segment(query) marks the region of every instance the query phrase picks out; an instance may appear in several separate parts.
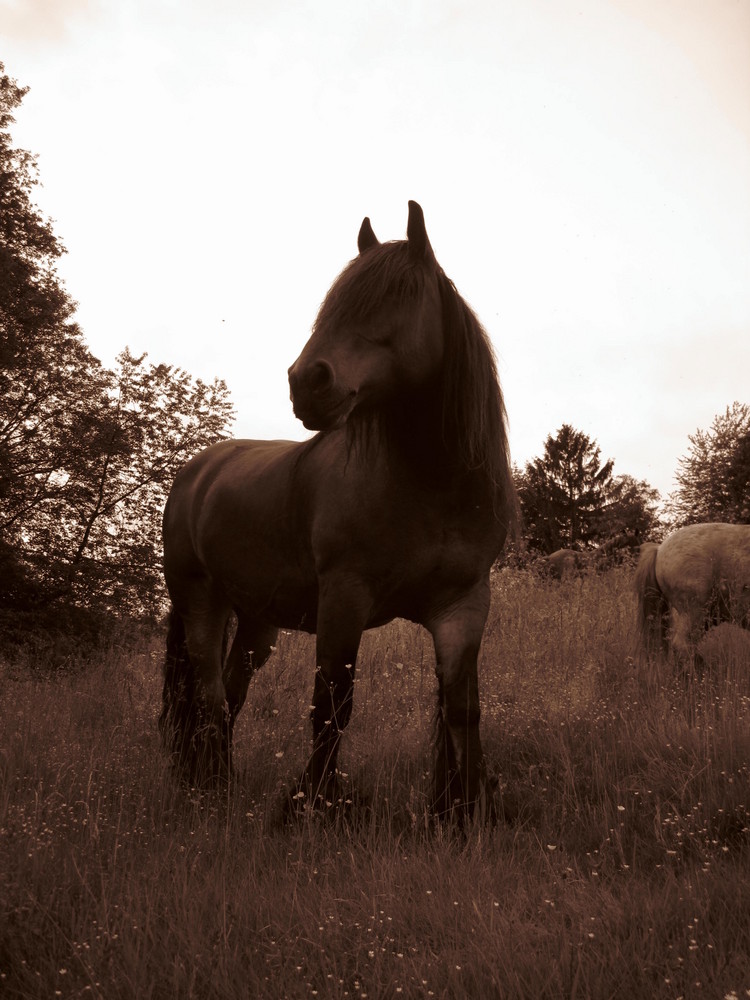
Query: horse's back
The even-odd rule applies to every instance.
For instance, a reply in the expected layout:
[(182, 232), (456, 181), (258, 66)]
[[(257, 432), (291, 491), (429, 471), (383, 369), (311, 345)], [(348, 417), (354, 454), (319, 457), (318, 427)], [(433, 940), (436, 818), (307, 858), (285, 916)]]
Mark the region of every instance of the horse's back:
[(165, 507), (163, 524), (165, 547), (169, 547), (189, 535), (197, 551), (205, 527), (221, 517), (234, 520), (240, 510), (245, 519), (254, 500), (266, 506), (285, 494), (287, 490), (294, 454), (299, 445), (289, 441), (227, 440), (210, 446), (191, 459), (177, 474)]
[(199, 589), (224, 597), (233, 606), (267, 604), (270, 595), (285, 589), (296, 608), (310, 588), (313, 570), (304, 531), (299, 529), (299, 520), (304, 517), (304, 497), (296, 496), (291, 486), (301, 444), (287, 441), (233, 440), (218, 442), (191, 459), (176, 476), (165, 510), (163, 525), (165, 576), (173, 602)]
[(715, 522), (687, 526), (672, 533), (660, 546), (656, 562), (656, 575), (659, 586), (677, 610), (689, 611), (698, 606), (703, 607), (709, 603), (717, 590), (729, 587), (747, 588), (750, 583), (750, 526)]

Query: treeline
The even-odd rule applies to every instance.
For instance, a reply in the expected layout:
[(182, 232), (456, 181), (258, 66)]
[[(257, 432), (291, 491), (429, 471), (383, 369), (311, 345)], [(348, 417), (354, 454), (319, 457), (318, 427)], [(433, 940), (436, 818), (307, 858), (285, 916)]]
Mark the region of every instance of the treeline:
[(712, 521), (750, 523), (750, 406), (736, 401), (715, 418), (708, 431), (700, 430), (689, 436), (689, 452), (679, 460), (676, 473), (677, 489), (664, 500), (650, 484), (627, 475), (613, 475), (614, 460), (602, 461), (599, 446), (585, 434), (566, 424), (545, 441), (543, 455), (514, 470), (522, 523), (519, 549), (521, 556), (547, 554), (561, 548), (599, 551), (610, 562), (634, 553), (643, 540), (660, 539), (669, 529), (692, 523)]
[(0, 606), (3, 610), (2, 632), (56, 625), (69, 631), (100, 631), (113, 616), (155, 620), (162, 612), (160, 516), (174, 472), (194, 453), (227, 434), (234, 415), (227, 388), (219, 379), (207, 384), (168, 364), (154, 364), (123, 349), (114, 368), (105, 367), (91, 354), (74, 319), (75, 305), (58, 277), (55, 265), (65, 250), (31, 200), (38, 173), (34, 155), (13, 147), (9, 128), (26, 91), (8, 77), (0, 63)]

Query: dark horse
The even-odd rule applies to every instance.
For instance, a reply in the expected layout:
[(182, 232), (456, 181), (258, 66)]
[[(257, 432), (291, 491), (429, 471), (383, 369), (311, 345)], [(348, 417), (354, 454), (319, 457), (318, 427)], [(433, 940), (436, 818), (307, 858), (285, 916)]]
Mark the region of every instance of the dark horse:
[[(487, 807), (487, 782), (480, 739), (477, 659), (490, 600), (489, 571), (503, 544), (516, 507), (507, 447), (504, 408), (491, 347), (479, 322), (435, 260), (419, 204), (409, 202), (407, 240), (379, 243), (366, 217), (358, 235), (359, 254), (335, 281), (322, 304), (309, 341), (288, 372), (294, 412), (316, 435), (304, 443), (241, 440), (219, 442), (192, 459), (177, 475), (163, 517), (165, 575), (172, 604), (167, 647), (160, 728), (166, 748), (187, 780), (207, 784), (229, 773), (232, 730), (254, 671), (267, 660), (280, 627), (317, 633), (317, 659), (312, 708), (313, 749), (294, 799), (314, 804), (333, 799), (338, 746), (352, 710), (355, 665), (362, 632), (399, 616), (421, 624), (433, 635), (439, 690), (434, 810), (441, 815), (457, 807), (482, 817)], [(228, 620), (235, 613), (237, 632), (225, 663), (222, 648)]]
[(671, 647), (682, 662), (694, 658), (701, 639), (708, 629), (723, 622), (733, 622), (745, 628), (750, 627), (750, 526), (722, 523), (705, 523), (692, 525), (676, 530), (660, 545), (650, 542), (642, 545), (634, 581), (638, 600), (638, 627), (642, 645), (647, 653), (666, 655)]

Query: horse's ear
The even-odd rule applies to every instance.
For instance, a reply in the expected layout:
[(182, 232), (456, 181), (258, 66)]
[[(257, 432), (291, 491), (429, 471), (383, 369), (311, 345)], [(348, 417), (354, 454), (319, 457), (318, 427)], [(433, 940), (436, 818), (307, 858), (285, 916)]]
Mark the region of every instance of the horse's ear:
[(361, 225), (358, 236), (358, 247), (360, 254), (372, 247), (379, 245), (379, 241), (376, 236), (371, 226), (369, 217), (365, 217)]
[(417, 202), (410, 200), (408, 203), (409, 211), (407, 229), (407, 234), (409, 249), (409, 257), (412, 262), (434, 260), (434, 255), (427, 236), (423, 212), (421, 207)]

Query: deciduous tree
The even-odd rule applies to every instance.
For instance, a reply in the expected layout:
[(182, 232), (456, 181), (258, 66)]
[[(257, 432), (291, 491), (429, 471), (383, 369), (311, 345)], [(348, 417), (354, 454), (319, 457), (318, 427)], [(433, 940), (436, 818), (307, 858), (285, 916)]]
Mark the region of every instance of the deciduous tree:
[(95, 599), (119, 612), (157, 613), (163, 590), (161, 572), (161, 514), (175, 473), (193, 454), (226, 435), (234, 413), (226, 385), (219, 379), (208, 384), (168, 365), (147, 363), (146, 356), (135, 357), (126, 349), (119, 357), (94, 424), (85, 463), (78, 463), (66, 485), (65, 506), (55, 517), (64, 547), (63, 563), (69, 580), (89, 604)]
[(56, 263), (65, 250), (52, 231), (51, 223), (34, 206), (31, 193), (38, 182), (36, 159), (29, 152), (13, 147), (10, 131), (15, 112), (27, 91), (6, 75), (0, 62), (0, 539), (2, 543), (1, 577), (18, 581), (25, 575), (17, 554), (23, 551), (26, 526), (36, 510), (57, 494), (64, 479), (63, 466), (76, 454), (93, 406), (101, 393), (101, 367), (88, 350), (73, 317), (75, 306), (56, 274)]
[(156, 613), (161, 595), (160, 517), (169, 485), (178, 467), (202, 447), (226, 435), (234, 412), (224, 382), (205, 383), (170, 365), (149, 363), (125, 350), (110, 371), (91, 354), (74, 319), (75, 306), (54, 270), (64, 248), (31, 200), (37, 179), (37, 162), (30, 153), (13, 148), (9, 128), (26, 91), (8, 77), (0, 63), (0, 594), (5, 604), (33, 612), (51, 602), (121, 614)]
[(721, 521), (743, 523), (749, 520), (750, 454), (750, 405), (735, 401), (725, 412), (715, 417), (708, 431), (699, 429), (689, 437), (690, 446), (687, 454), (679, 460), (676, 478), (679, 487), (670, 495), (668, 506), (670, 517), (677, 526), (699, 522)]

